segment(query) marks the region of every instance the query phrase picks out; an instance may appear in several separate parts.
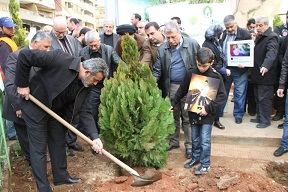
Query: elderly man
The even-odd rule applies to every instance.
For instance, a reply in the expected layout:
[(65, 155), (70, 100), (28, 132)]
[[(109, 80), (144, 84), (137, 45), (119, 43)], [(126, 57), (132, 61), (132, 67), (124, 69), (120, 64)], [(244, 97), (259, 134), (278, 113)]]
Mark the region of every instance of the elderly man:
[[(86, 133), (93, 141), (92, 149), (101, 154), (103, 146), (97, 132), (96, 126), (92, 116), (89, 98), (90, 94), (91, 86), (95, 85), (105, 77), (108, 73), (108, 68), (104, 60), (98, 58), (94, 59), (90, 59), (82, 62), (79, 57), (75, 57), (62, 51), (56, 50), (50, 52), (35, 50), (22, 50), (19, 54), (16, 68), (15, 83), (17, 87), (17, 92), (21, 95), (23, 99), (21, 103), (22, 116), (26, 124), (30, 146), (30, 151), (31, 167), (37, 184), (38, 192), (52, 192), (47, 176), (46, 167), (46, 145), (48, 144), (50, 154), (54, 185), (69, 184), (80, 182), (81, 178), (72, 178), (67, 171), (67, 159), (65, 151), (65, 140), (66, 128), (59, 122), (29, 100), (30, 89), (34, 97), (67, 121), (72, 122), (76, 115), (80, 116), (86, 129)], [(41, 68), (33, 77), (29, 82), (29, 72), (33, 66)]]
[[(224, 82), (227, 94), (229, 96), (230, 89), (233, 82), (234, 82), (234, 104), (233, 115), (235, 119), (235, 124), (241, 124), (243, 117), (245, 113), (246, 100), (248, 81), (248, 68), (243, 67), (241, 62), (235, 67), (227, 66), (231, 73), (230, 76), (226, 76), (226, 81)], [(227, 15), (223, 20), (226, 30), (224, 30), (222, 39), (220, 43), (223, 49), (227, 63), (228, 52), (229, 54), (228, 43), (230, 41), (249, 40), (251, 39), (251, 35), (248, 30), (239, 27), (233, 15)], [(225, 105), (224, 105), (221, 112), (220, 116), (223, 116)]]
[(50, 33), (52, 40), (51, 52), (53, 50), (60, 49), (65, 52), (69, 53), (71, 55), (75, 56), (79, 56), (79, 52), (77, 43), (76, 39), (71, 36), (66, 34), (67, 33), (66, 28), (67, 30), (67, 23), (65, 17), (59, 16), (58, 16), (54, 18), (53, 25), (53, 29), (51, 33)]
[(166, 39), (165, 40), (165, 36), (161, 33), (159, 25), (155, 22), (150, 22), (145, 25), (145, 33), (147, 34), (148, 40), (145, 41), (143, 45), (143, 57), (141, 61), (142, 62), (148, 64), (151, 70), (153, 70), (153, 65), (156, 61), (157, 51), (158, 47), (164, 43)]
[(115, 26), (113, 21), (110, 21), (108, 20), (104, 22), (104, 33), (100, 35), (100, 37), (102, 41), (102, 43), (103, 43), (110, 46), (114, 48), (116, 47), (116, 44), (119, 38), (119, 35), (113, 32), (114, 30), (114, 26)]
[[(164, 98), (168, 96), (171, 99), (173, 99), (184, 78), (186, 71), (191, 68), (196, 67), (197, 63), (195, 57), (197, 52), (200, 48), (199, 44), (194, 39), (181, 36), (181, 31), (177, 23), (171, 21), (166, 24), (164, 31), (167, 41), (157, 49), (157, 59), (153, 67), (153, 74), (156, 78), (162, 89), (162, 95)], [(169, 141), (170, 146), (168, 151), (179, 148), (180, 146), (179, 140), (180, 128), (180, 118), (182, 118), (182, 127), (184, 132), (185, 138), (186, 158), (192, 158), (192, 152), (191, 129), (190, 124), (188, 116), (188, 112), (184, 108), (186, 99), (186, 95), (174, 108), (173, 112), (175, 125), (175, 133), (169, 136), (170, 142)]]
[[(121, 60), (120, 58), (111, 46), (101, 43), (101, 40), (99, 35), (98, 32), (94, 31), (90, 31), (85, 34), (85, 39), (87, 46), (83, 48), (80, 54), (82, 58), (86, 59), (85, 60), (93, 58), (102, 58), (107, 64), (109, 69), (109, 73), (108, 78), (113, 77), (113, 73), (117, 70), (118, 65)], [(99, 132), (100, 134), (100, 128), (98, 124), (98, 117), (99, 111), (98, 111), (100, 104), (101, 89), (104, 87), (103, 81), (99, 81), (97, 85), (92, 87), (90, 98), (90, 102), (92, 109), (92, 113)]]
[[(21, 98), (17, 92), (16, 87), (14, 83), (15, 79), (15, 75), (16, 65), (19, 53), (22, 50), (32, 49), (49, 51), (51, 44), (51, 37), (43, 31), (37, 31), (31, 40), (30, 45), (12, 53), (8, 57), (6, 67), (6, 77), (4, 81), (6, 94), (5, 100), (3, 108), (3, 112), (2, 117), (13, 122), (15, 127), (18, 138), (21, 148), (21, 150), (30, 165), (30, 158), (29, 145), (27, 131), (25, 123), (22, 118), (21, 106), (16, 101)], [(30, 72), (30, 78), (34, 75), (37, 70), (36, 68), (32, 68)]]
[(256, 106), (257, 119), (251, 119), (251, 122), (258, 123), (256, 126), (258, 128), (265, 128), (271, 125), (271, 121), (270, 121), (272, 110), (272, 103), (274, 92), (274, 86), (278, 81), (276, 68), (277, 68), (279, 41), (277, 34), (273, 32), (271, 27), (269, 27), (269, 21), (268, 17), (261, 16), (256, 18), (255, 17), (256, 23), (257, 36), (255, 40), (254, 55), (254, 67), (250, 69), (251, 75), (251, 80), (254, 85), (254, 90)]

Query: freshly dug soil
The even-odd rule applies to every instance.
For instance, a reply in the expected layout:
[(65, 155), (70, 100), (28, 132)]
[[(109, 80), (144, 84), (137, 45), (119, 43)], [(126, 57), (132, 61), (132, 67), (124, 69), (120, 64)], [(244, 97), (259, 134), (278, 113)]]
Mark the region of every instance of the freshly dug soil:
[[(114, 163), (104, 156), (98, 155), (96, 156), (92, 155), (88, 144), (81, 140), (78, 142), (87, 149), (83, 152), (77, 152), (75, 157), (68, 157), (68, 168), (69, 172), (72, 177), (82, 177), (82, 182), (72, 185), (53, 186), (52, 176), (48, 177), (55, 192), (116, 192), (120, 191), (127, 192), (143, 192), (198, 192), (202, 191), (217, 192), (234, 192), (238, 191), (245, 192), (283, 192), (288, 191), (285, 185), (288, 186), (287, 180), (288, 168), (287, 163), (268, 162), (263, 160), (231, 158), (225, 157), (211, 157), (212, 167), (207, 174), (199, 176), (193, 175), (194, 171), (197, 167), (190, 169), (183, 168), (183, 165), (188, 161), (180, 150), (174, 150), (169, 153), (167, 165), (160, 170), (162, 173), (162, 179), (150, 185), (139, 187), (134, 187), (130, 186), (133, 182), (133, 176), (120, 176), (120, 168)], [(9, 189), (2, 189), (11, 192), (37, 192), (35, 181), (32, 174), (23, 157), (21, 156), (18, 158), (13, 157), (12, 164), (13, 173), (9, 179)], [(50, 163), (47, 163), (47, 170), (50, 175), (51, 171)], [(268, 175), (276, 180), (269, 178)]]

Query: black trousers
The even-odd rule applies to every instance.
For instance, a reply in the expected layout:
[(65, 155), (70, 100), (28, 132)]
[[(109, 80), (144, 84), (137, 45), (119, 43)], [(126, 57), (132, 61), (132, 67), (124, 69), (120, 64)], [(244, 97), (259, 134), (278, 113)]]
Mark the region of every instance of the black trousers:
[(275, 86), (274, 87), (274, 99), (273, 97), (274, 108), (276, 111), (276, 115), (285, 115), (285, 104), (287, 89), (284, 89), (284, 97), (279, 97), (277, 96), (278, 84)]
[(256, 105), (254, 93), (254, 84), (249, 81), (248, 82), (247, 95), (246, 99), (247, 97), (247, 110), (249, 114), (256, 114)]
[(30, 167), (30, 157), (29, 144), (27, 130), (26, 125), (19, 124), (14, 122), (14, 124), (16, 132), (21, 149), (22, 152), (29, 164)]
[(39, 122), (36, 122), (29, 117), (25, 112), (21, 112), (23, 113), (23, 118), (26, 124), (29, 142), (30, 152), (30, 159), (31, 163), (32, 171), (34, 175), (39, 192), (51, 192), (50, 184), (47, 178), (46, 157), (46, 153), (47, 145), (48, 143), (49, 153), (50, 153), (53, 179), (54, 182), (60, 182), (64, 181), (68, 179), (69, 175), (67, 171), (67, 163), (65, 147), (65, 134), (67, 129), (51, 116), (47, 115)]
[(256, 105), (257, 118), (259, 119), (260, 123), (263, 123), (268, 124), (271, 122), (270, 117), (271, 119), (272, 109), (272, 103), (274, 91), (274, 86), (272, 85), (264, 85), (254, 84), (254, 90)]

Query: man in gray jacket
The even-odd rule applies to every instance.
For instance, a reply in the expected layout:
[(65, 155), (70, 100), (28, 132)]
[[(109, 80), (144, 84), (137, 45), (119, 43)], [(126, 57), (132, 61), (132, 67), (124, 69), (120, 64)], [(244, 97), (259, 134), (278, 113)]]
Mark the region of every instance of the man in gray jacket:
[[(191, 68), (196, 67), (196, 59), (195, 57), (197, 52), (200, 48), (199, 44), (193, 39), (181, 36), (181, 31), (177, 23), (171, 21), (166, 24), (164, 31), (167, 41), (158, 48), (157, 53), (157, 58), (153, 68), (153, 74), (156, 78), (162, 89), (162, 95), (164, 98), (168, 96), (170, 99), (174, 98), (176, 92), (183, 80), (185, 75), (186, 71)], [(182, 118), (182, 127), (184, 132), (185, 138), (186, 158), (190, 159), (192, 156), (191, 129), (188, 116), (188, 112), (184, 110), (184, 106), (186, 99), (186, 95), (178, 105), (174, 107), (173, 116), (174, 114), (175, 129), (175, 133), (169, 136), (170, 144), (168, 151), (175, 149), (180, 147), (179, 141), (180, 127), (180, 118)]]

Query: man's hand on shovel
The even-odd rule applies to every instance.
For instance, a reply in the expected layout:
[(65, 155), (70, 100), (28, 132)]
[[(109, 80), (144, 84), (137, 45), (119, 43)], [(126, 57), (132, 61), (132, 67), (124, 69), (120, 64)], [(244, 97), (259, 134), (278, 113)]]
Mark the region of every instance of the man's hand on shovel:
[(17, 91), (19, 95), (20, 94), (22, 98), (26, 99), (24, 100), (29, 100), (30, 87), (29, 89), (29, 87), (25, 87), (21, 88), (22, 87), (17, 87)]
[(101, 138), (96, 138), (98, 139), (95, 139), (91, 142), (93, 142), (93, 145), (91, 146), (93, 150), (97, 153), (102, 154), (103, 145), (101, 140), (99, 139)]

